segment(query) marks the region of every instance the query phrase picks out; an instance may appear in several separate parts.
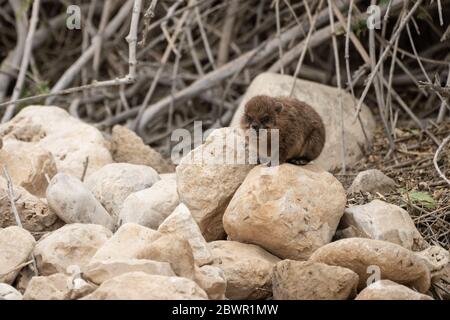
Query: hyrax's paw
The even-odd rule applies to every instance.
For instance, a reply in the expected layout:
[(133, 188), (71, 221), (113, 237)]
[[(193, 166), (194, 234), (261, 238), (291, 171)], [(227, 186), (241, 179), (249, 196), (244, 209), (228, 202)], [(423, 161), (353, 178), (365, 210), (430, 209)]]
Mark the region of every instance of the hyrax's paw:
[(287, 161), (290, 163), (296, 165), (305, 165), (309, 163), (309, 161), (307, 159), (303, 158), (294, 158)]

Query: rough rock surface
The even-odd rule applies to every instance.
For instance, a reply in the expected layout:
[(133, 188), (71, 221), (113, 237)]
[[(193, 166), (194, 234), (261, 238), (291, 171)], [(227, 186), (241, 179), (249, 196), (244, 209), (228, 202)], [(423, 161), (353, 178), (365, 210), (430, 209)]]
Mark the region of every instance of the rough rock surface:
[(69, 280), (70, 282), (70, 277), (61, 273), (57, 273), (50, 276), (43, 276), (33, 277), (30, 282), (24, 294), (24, 300), (69, 300), (71, 291), (68, 285)]
[(124, 201), (119, 216), (121, 223), (126, 223), (133, 222), (156, 230), (162, 222), (172, 213), (179, 203), (179, 198), (175, 179), (165, 179), (161, 177), (162, 179), (154, 184), (149, 188), (130, 194)]
[(366, 204), (353, 206), (345, 209), (345, 213), (341, 221), (342, 228), (352, 227), (358, 237), (363, 237), (380, 240), (388, 241), (402, 246), (408, 249), (416, 251), (427, 247), (428, 245), (417, 230), (408, 212), (398, 206), (377, 199)]
[(195, 281), (208, 295), (209, 299), (214, 300), (225, 300), (225, 294), (227, 286), (227, 281), (224, 272), (218, 267), (209, 265), (205, 265), (201, 267), (196, 267), (195, 272)]
[(85, 269), (83, 276), (88, 280), (96, 284), (100, 284), (119, 275), (130, 272), (143, 272), (148, 274), (166, 276), (176, 276), (169, 263), (142, 259), (123, 259), (121, 260), (110, 260), (90, 263)]
[[(449, 279), (450, 279), (450, 263), (448, 263), (444, 269), (442, 273), (442, 278)], [(450, 292), (441, 291), (443, 298), (447, 300), (450, 300)], [(447, 287), (448, 288), (449, 288), (448, 284)]]
[(35, 145), (31, 143), (13, 140), (7, 140), (0, 151), (0, 162), (1, 166), (6, 165), (9, 174), (14, 184), (22, 187), (32, 194), (38, 197), (44, 197), (48, 183), (46, 178), (46, 174), (50, 179), (56, 174), (57, 170), (56, 164), (52, 154), (48, 151), (39, 146)]
[(16, 226), (11, 226), (0, 230), (0, 283), (3, 282), (8, 284), (12, 284), (20, 270), (22, 264), (28, 261), (35, 245), (35, 240), (31, 234), (26, 230)]
[[(20, 186), (14, 185), (15, 205), (18, 212), (22, 224), (25, 229), (31, 232), (40, 232), (53, 230), (61, 225), (61, 223), (56, 214), (49, 209), (45, 199), (41, 199), (31, 194), (26, 190)], [(3, 177), (0, 177), (0, 227), (5, 227), (17, 225), (14, 215), (11, 209), (11, 205), (9, 197), (7, 182)]]
[(367, 287), (359, 293), (355, 300), (433, 300), (432, 298), (424, 294), (419, 293), (403, 285), (401, 285), (389, 280), (381, 280), (373, 283)]
[(75, 266), (81, 270), (87, 265), (92, 257), (101, 246), (112, 236), (111, 231), (102, 226), (94, 224), (82, 224), (77, 223), (66, 225), (57, 230), (50, 233), (41, 238), (37, 244), (34, 251), (39, 271), (41, 275), (50, 275), (56, 273), (69, 273), (69, 267)]
[(160, 174), (160, 178), (163, 180), (175, 180), (176, 182), (176, 173), (174, 172), (172, 173), (164, 173)]
[(358, 289), (364, 289), (373, 276), (394, 281), (412, 287), (421, 292), (426, 292), (430, 286), (430, 273), (425, 263), (413, 252), (398, 245), (384, 241), (361, 238), (351, 238), (336, 241), (322, 247), (313, 253), (309, 260), (326, 264), (344, 267), (352, 270), (359, 275), (359, 284)]
[(134, 223), (128, 223), (123, 225), (115, 232), (113, 236), (100, 247), (92, 258), (91, 262), (105, 262), (111, 260), (136, 259), (153, 241), (159, 237), (159, 233), (156, 231), (139, 225)]
[(71, 276), (60, 273), (58, 273), (48, 276), (38, 276), (32, 278), (24, 294), (23, 299), (26, 300), (68, 300), (77, 299), (86, 295), (94, 291), (96, 287), (90, 284), (81, 279), (75, 279)]
[(448, 251), (443, 248), (439, 246), (431, 246), (424, 250), (416, 253), (422, 259), (423, 259), (430, 271), (433, 280), (437, 280), (440, 276), (444, 274), (445, 269), (448, 265), (450, 261), (450, 255), (449, 251)]
[(190, 245), (188, 241), (174, 234), (160, 234), (160, 236), (155, 240), (137, 257), (140, 259), (147, 259), (165, 262), (169, 262), (176, 275), (190, 279), (194, 279), (195, 271), (195, 265), (193, 253)]
[(52, 153), (57, 166), (58, 172), (65, 172), (80, 178), (84, 169), (84, 163), (87, 157), (89, 158), (89, 165), (87, 169), (87, 175), (107, 164), (112, 162), (112, 157), (107, 147), (107, 143), (99, 130), (71, 116), (64, 110), (58, 107), (50, 106), (28, 106), (20, 111), (12, 120), (4, 124), (0, 125), (0, 136), (5, 144), (9, 140), (17, 140), (34, 144)]
[(298, 166), (290, 164), (284, 164), (279, 166), (267, 168), (264, 164), (254, 168), (248, 175), (233, 197), (224, 214), (223, 221), (226, 232), (232, 240), (256, 244), (279, 257), (288, 259), (301, 260), (307, 259), (316, 249), (330, 242), (335, 232), (345, 208), (346, 200), (345, 192), (340, 182), (329, 173), (315, 165)]
[(360, 192), (379, 193), (383, 194), (393, 190), (395, 187), (395, 182), (391, 178), (387, 177), (384, 173), (377, 169), (370, 169), (358, 173), (358, 174), (353, 181), (352, 184), (347, 191), (348, 194), (351, 194)]
[(194, 282), (188, 279), (177, 277), (170, 277), (154, 275), (150, 275), (142, 272), (130, 272), (106, 281), (96, 290), (91, 294), (83, 298), (83, 300), (175, 300), (207, 299), (206, 293)]
[(273, 277), (273, 298), (276, 300), (344, 300), (355, 296), (359, 278), (357, 274), (350, 269), (334, 266), (329, 266), (325, 264), (308, 261), (302, 261), (284, 260), (279, 262), (274, 266)]
[(64, 173), (59, 173), (53, 177), (47, 190), (46, 195), (49, 207), (57, 214), (60, 219), (67, 223), (89, 223), (102, 225), (110, 230), (114, 229), (115, 225), (114, 221), (108, 213), (82, 182), (76, 178)]
[(147, 166), (122, 163), (115, 163), (106, 165), (89, 176), (84, 182), (88, 188), (113, 218), (116, 223), (118, 221), (118, 217), (124, 201), (131, 193), (136, 192), (151, 187), (156, 181), (160, 180), (159, 176), (155, 170)]
[(159, 173), (174, 172), (175, 166), (165, 159), (156, 151), (144, 143), (142, 139), (132, 131), (125, 127), (119, 125), (115, 125), (112, 130), (111, 143), (111, 151), (114, 161), (139, 165), (149, 166), (156, 170)]
[(271, 295), (272, 285), (272, 274), (273, 266), (281, 260), (255, 245), (242, 243), (234, 241), (215, 241), (208, 243), (213, 255), (213, 265), (223, 270), (227, 280), (226, 297), (230, 299), (265, 299)]
[[(296, 79), (295, 86), (293, 93), (294, 97), (311, 105), (319, 114), (322, 118), (326, 128), (326, 141), (324, 149), (318, 159), (314, 162), (319, 164), (327, 170), (332, 170), (341, 166), (341, 127), (340, 114), (337, 110), (339, 93), (339, 89), (313, 82), (300, 79)], [(270, 73), (260, 73), (252, 82), (248, 88), (235, 114), (231, 123), (231, 127), (237, 127), (243, 114), (245, 105), (249, 99), (256, 95), (264, 94), (272, 96), (289, 96), (294, 80), (292, 76)], [(344, 129), (346, 153), (346, 165), (353, 165), (362, 155), (362, 151), (360, 145), (365, 145), (365, 136), (358, 121), (354, 121), (354, 99), (349, 93), (341, 92), (344, 117)], [(368, 139), (372, 140), (375, 128), (375, 121), (368, 107), (363, 104), (360, 115)]]
[(22, 300), (22, 294), (13, 287), (5, 283), (0, 283), (0, 300)]
[(96, 253), (90, 263), (120, 259), (145, 259), (171, 263), (170, 264), (176, 275), (192, 279), (194, 278), (194, 260), (191, 248), (188, 241), (174, 235), (168, 234), (162, 234), (154, 230), (132, 223), (128, 223), (121, 226), (116, 232)]
[(198, 226), (186, 205), (180, 203), (170, 216), (165, 219), (158, 229), (159, 232), (163, 233), (174, 234), (188, 241), (192, 249), (195, 261), (200, 266), (211, 263), (212, 259), (212, 255), (202, 234)]
[(181, 202), (187, 205), (207, 241), (223, 239), (225, 235), (222, 223), (222, 216), (232, 196), (253, 166), (248, 164), (239, 164), (240, 154), (245, 152), (245, 136), (242, 130), (227, 128), (215, 129), (209, 136), (204, 144), (196, 148), (183, 157), (176, 169), (178, 191)]

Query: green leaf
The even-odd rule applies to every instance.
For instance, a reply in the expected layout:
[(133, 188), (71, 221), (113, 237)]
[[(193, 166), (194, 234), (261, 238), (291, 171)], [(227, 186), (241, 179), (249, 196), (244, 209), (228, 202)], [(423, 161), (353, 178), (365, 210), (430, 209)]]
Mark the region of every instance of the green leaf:
[(426, 8), (422, 6), (420, 6), (416, 15), (417, 15), (417, 19), (427, 21), (431, 23), (433, 22), (433, 18), (432, 17)]
[(437, 208), (436, 207), (436, 202), (430, 194), (426, 192), (412, 191), (408, 193), (408, 195), (409, 199), (413, 202), (417, 204), (419, 204), (426, 208), (431, 209)]
[(19, 9), (16, 13), (16, 18), (21, 19), (21, 17), (25, 15), (26, 14), (28, 10), (31, 6), (33, 2), (33, 0), (26, 0), (21, 3)]
[(50, 88), (47, 81), (43, 81), (38, 83), (37, 82), (36, 89), (38, 93), (39, 94), (46, 94), (50, 92)]
[(365, 19), (360, 19), (353, 23), (352, 24), (352, 31), (359, 37), (363, 31), (367, 30), (367, 23)]

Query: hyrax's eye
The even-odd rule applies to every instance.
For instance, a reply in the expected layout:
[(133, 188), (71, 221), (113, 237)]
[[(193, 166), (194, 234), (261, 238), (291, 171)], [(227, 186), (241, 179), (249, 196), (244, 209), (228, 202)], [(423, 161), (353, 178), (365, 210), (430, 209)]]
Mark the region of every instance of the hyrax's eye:
[(269, 116), (265, 116), (261, 119), (261, 123), (268, 123), (270, 121), (270, 117)]
[(245, 118), (246, 122), (251, 123), (252, 122), (252, 118), (250, 116), (246, 115)]

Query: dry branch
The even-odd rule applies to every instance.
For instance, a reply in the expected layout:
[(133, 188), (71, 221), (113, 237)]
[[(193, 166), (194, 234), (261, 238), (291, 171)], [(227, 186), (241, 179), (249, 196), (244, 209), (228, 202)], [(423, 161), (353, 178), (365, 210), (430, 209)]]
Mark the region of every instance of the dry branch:
[(396, 40), (401, 34), (402, 31), (412, 16), (414, 12), (415, 12), (422, 2), (422, 0), (418, 0), (402, 20), (400, 24), (390, 39), (386, 47), (378, 60), (377, 64), (374, 67), (366, 82), (366, 85), (362, 94), (358, 102), (356, 109), (356, 113), (355, 120), (357, 117), (357, 115), (360, 111), (364, 100), (375, 77), (378, 73), (377, 72), (390, 50), (390, 49), (394, 44)]
[(441, 178), (450, 185), (450, 180), (443, 174), (438, 165), (437, 161), (440, 153), (444, 147), (450, 140), (450, 136), (447, 136), (442, 142), (439, 146), (433, 158), (433, 163), (436, 170)]
[(16, 74), (19, 69), (25, 47), (26, 39), (26, 33), (27, 23), (26, 10), (22, 10), (25, 0), (20, 1), (14, 0), (10, 0), (9, 3), (10, 3), (14, 13), (16, 25), (17, 43), (15, 47), (6, 57), (2, 63), (0, 68), (4, 72), (0, 72), (0, 101), (2, 101), (6, 95), (7, 90), (11, 80), (15, 77)]
[[(33, 40), (35, 32), (39, 18), (39, 12), (40, 0), (34, 0), (32, 10), (32, 14), (31, 18), (28, 32), (26, 38), (24, 52), (22, 60), (18, 77), (13, 91), (12, 100), (17, 100), (22, 92), (26, 74), (28, 68), (31, 55)], [(16, 104), (9, 104), (2, 118), (2, 123), (9, 121), (12, 117), (15, 110)]]

